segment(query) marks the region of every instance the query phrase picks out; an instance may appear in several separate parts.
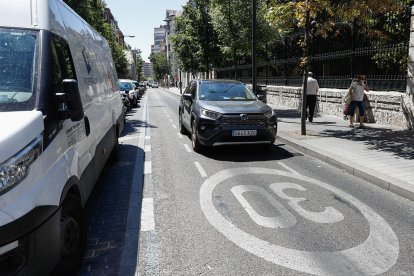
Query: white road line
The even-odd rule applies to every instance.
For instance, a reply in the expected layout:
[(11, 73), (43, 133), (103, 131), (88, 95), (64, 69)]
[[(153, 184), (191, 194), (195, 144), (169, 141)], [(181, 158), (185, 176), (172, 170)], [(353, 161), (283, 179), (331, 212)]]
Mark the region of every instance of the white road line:
[(298, 172), (288, 166), (281, 162), (278, 162), (279, 166), (280, 165), (289, 171), (295, 174), (299, 174)]
[(176, 127), (173, 123), (172, 127), (175, 129), (177, 129), (177, 125)]
[(184, 146), (187, 152), (190, 152), (188, 153), (192, 152), (192, 151), (188, 144), (184, 144)]
[(194, 163), (200, 174), (203, 178), (207, 177), (207, 174), (206, 173), (199, 162), (194, 162)]
[(183, 137), (184, 136), (180, 133), (178, 133), (178, 136), (181, 140)]
[(151, 145), (145, 145), (144, 151), (147, 152), (151, 152)]
[(120, 141), (118, 142), (123, 142), (125, 141), (139, 138), (139, 135), (134, 135), (136, 136), (128, 136), (122, 137), (118, 139)]
[(170, 119), (168, 120), (172, 123), (173, 122), (172, 119)]
[(147, 174), (151, 174), (152, 172), (152, 162), (150, 161), (145, 161), (144, 164), (144, 172), (145, 176)]
[(146, 141), (147, 140), (151, 139), (151, 137), (149, 136), (145, 136)]
[(142, 202), (141, 222), (141, 232), (150, 231), (156, 230), (155, 229), (154, 211), (153, 198), (144, 198)]
[(166, 113), (167, 118), (170, 118), (170, 116)]

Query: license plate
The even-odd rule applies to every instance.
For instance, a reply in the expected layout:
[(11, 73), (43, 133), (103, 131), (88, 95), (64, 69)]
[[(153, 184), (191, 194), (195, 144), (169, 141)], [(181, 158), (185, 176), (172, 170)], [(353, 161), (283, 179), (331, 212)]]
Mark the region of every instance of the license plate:
[(257, 130), (233, 130), (232, 132), (232, 136), (256, 136), (257, 134)]

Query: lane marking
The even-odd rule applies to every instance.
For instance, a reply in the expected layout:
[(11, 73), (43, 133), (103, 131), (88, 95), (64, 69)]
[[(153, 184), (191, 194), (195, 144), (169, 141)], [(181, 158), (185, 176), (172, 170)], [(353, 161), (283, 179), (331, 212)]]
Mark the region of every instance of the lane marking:
[[(228, 239), (241, 248), (257, 256), (275, 264), (306, 273), (320, 275), (373, 275), (384, 273), (396, 264), (399, 254), (399, 244), (397, 236), (385, 220), (373, 210), (356, 198), (341, 190), (321, 181), (293, 173), (274, 169), (245, 167), (225, 170), (217, 173), (205, 180), (200, 189), (200, 206), (210, 224)], [(356, 207), (365, 218), (369, 226), (370, 232), (365, 241), (354, 247), (339, 251), (306, 251), (289, 248), (270, 243), (243, 231), (226, 219), (215, 207), (213, 200), (213, 191), (220, 184), (230, 178), (242, 175), (253, 175), (255, 174), (274, 175), (280, 177), (287, 177), (312, 184), (338, 195), (344, 200)]]
[(173, 123), (172, 119), (169, 119), (170, 122)]
[(200, 174), (203, 178), (207, 177), (207, 175), (205, 171), (199, 162), (194, 162), (195, 165)]
[(175, 129), (177, 129), (177, 128), (174, 124), (171, 126)]
[(301, 173), (299, 173), (293, 169), (281, 162), (278, 162), (279, 166), (280, 165), (289, 171), (295, 174), (301, 175), (299, 174)]
[(144, 198), (142, 202), (141, 222), (141, 232), (150, 231), (156, 230), (155, 229), (154, 208), (153, 202), (153, 198)]
[(145, 136), (146, 141), (147, 140), (150, 140), (152, 138), (149, 136)]
[(151, 145), (145, 145), (144, 151), (147, 152), (151, 152)]
[(150, 161), (145, 161), (144, 164), (144, 172), (145, 176), (147, 174), (151, 174), (152, 172), (152, 162)]
[(134, 136), (129, 136), (121, 137), (118, 139), (120, 143), (121, 142), (127, 141), (129, 140), (136, 139), (140, 137), (140, 135), (136, 135)]
[(192, 150), (188, 144), (184, 144), (184, 146), (187, 152), (191, 153), (192, 151)]
[(181, 140), (183, 137), (184, 136), (180, 133), (178, 133), (178, 136)]

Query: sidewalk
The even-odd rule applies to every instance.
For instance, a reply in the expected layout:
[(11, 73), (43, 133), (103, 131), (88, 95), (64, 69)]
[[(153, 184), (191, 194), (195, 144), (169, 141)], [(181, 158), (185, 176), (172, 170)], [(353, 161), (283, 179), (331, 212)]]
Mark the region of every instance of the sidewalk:
[(406, 130), (388, 128), (381, 125), (366, 123), (366, 129), (358, 129), (358, 122), (353, 129), (349, 128), (349, 122), (341, 118), (334, 116), (321, 115), (314, 117), (313, 123), (306, 122), (306, 137), (300, 134), (301, 125), (300, 114), (298, 110), (269, 104), (275, 111), (279, 118), (278, 133), (278, 141), (294, 147), (306, 154), (314, 157), (339, 168), (410, 200), (414, 200), (414, 147), (413, 132)]
[[(300, 135), (301, 125), (300, 114), (298, 110), (275, 105), (267, 104), (274, 109), (279, 118), (278, 135), (276, 142), (281, 142), (293, 147), (308, 155), (312, 156), (370, 182), (394, 193), (414, 201), (414, 132), (406, 130), (388, 128), (382, 125), (367, 123), (365, 129), (357, 129), (358, 123), (355, 124), (356, 128), (348, 128), (349, 122), (342, 118), (334, 116), (321, 115), (314, 117), (313, 123), (306, 122), (307, 136)], [(178, 88), (171, 88), (167, 91), (180, 95)]]

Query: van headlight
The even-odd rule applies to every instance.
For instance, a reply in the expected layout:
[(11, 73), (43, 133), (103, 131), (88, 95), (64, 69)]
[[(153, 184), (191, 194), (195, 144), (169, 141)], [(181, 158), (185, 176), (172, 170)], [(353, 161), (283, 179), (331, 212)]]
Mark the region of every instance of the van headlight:
[(201, 108), (201, 113), (205, 116), (215, 120), (221, 117), (222, 114), (217, 112), (212, 111), (207, 109)]
[(264, 112), (264, 115), (268, 118), (270, 118), (275, 115), (275, 114), (272, 108), (270, 108), (270, 109)]
[(20, 182), (28, 175), (31, 164), (39, 157), (42, 152), (43, 148), (43, 133), (36, 138), (27, 146), (12, 157), (7, 160), (0, 165), (0, 195), (6, 192), (16, 186)]

